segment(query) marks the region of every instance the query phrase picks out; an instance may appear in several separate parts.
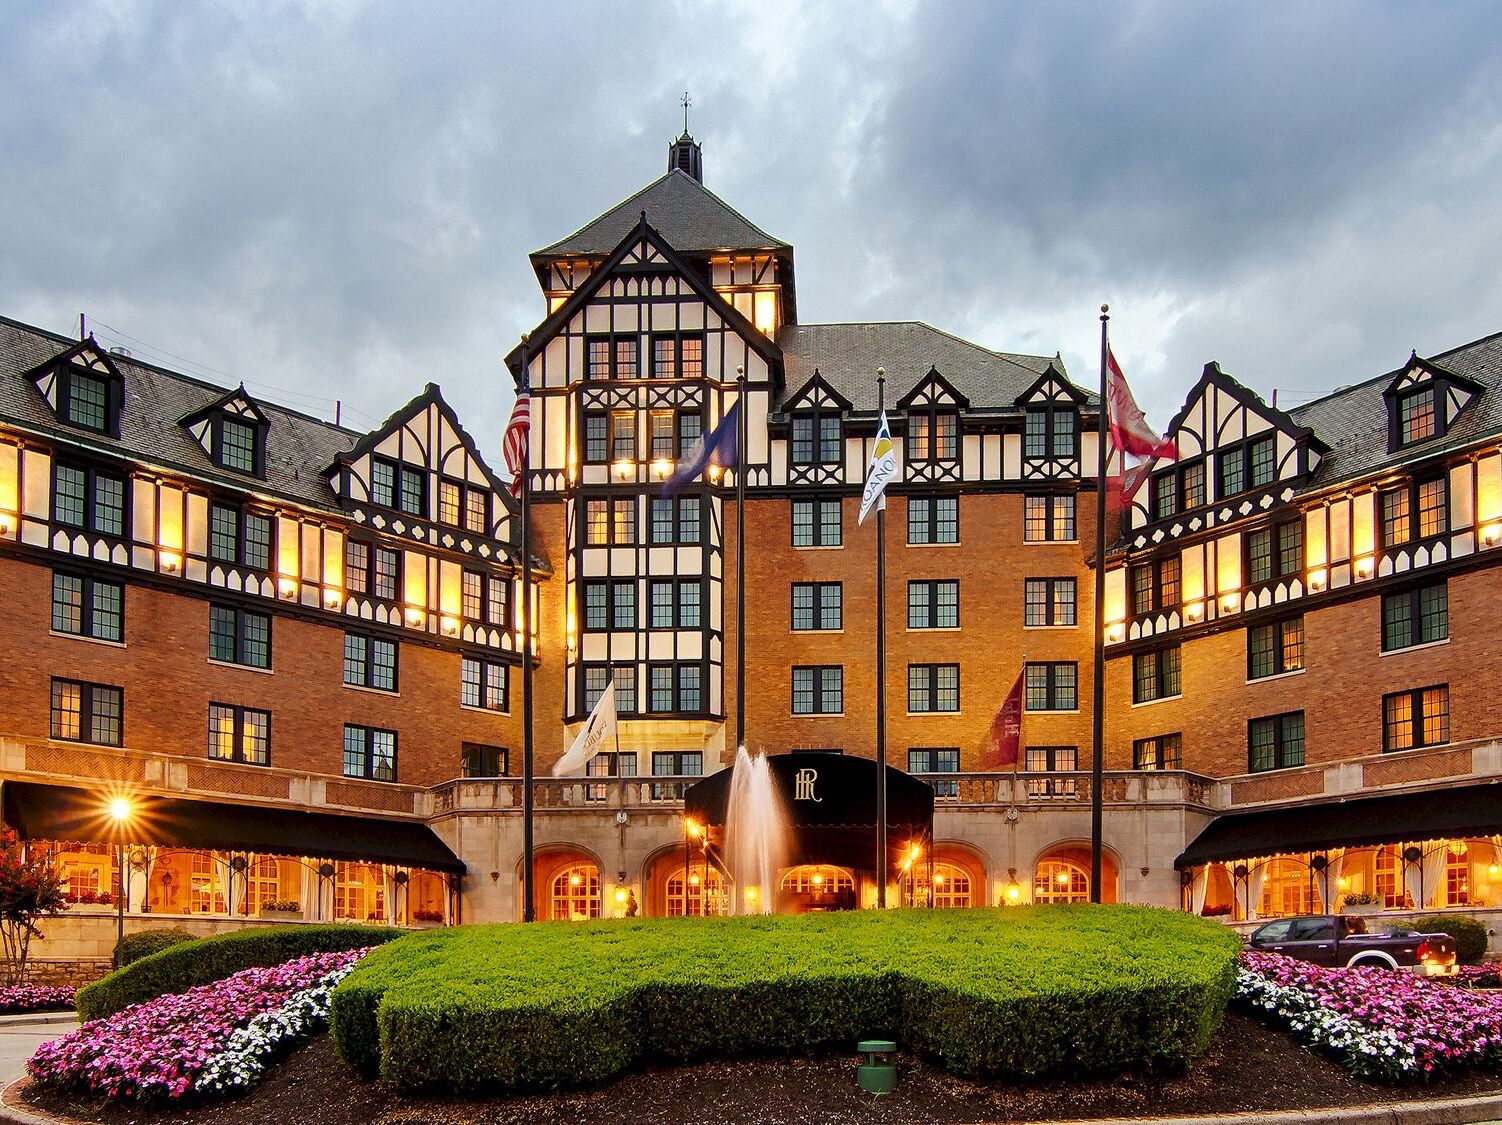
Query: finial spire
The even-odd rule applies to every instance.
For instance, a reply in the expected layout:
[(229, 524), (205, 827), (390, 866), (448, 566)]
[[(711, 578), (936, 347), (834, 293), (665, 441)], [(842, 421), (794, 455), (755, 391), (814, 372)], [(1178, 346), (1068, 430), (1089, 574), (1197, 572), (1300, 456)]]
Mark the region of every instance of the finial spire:
[(684, 111), (684, 134), (687, 135), (689, 131), (689, 110), (691, 103), (689, 92), (685, 91), (680, 101)]

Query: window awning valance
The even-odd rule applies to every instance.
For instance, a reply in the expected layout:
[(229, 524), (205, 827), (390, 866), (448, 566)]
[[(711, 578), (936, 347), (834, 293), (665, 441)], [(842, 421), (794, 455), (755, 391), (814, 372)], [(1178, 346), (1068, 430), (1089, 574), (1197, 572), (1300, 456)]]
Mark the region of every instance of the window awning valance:
[[(464, 872), (465, 866), (428, 826), (410, 821), (151, 795), (132, 795), (132, 817), (119, 837), (124, 843), (203, 850), (233, 851), (391, 864), (454, 873)], [(92, 843), (116, 843), (116, 829), (107, 812), (108, 792), (50, 784), (6, 780), (3, 784), (3, 820), (23, 839)]]
[(1502, 786), (1490, 782), (1459, 787), (1344, 799), (1326, 799), (1297, 806), (1226, 814), (1213, 819), (1176, 860), (1176, 868), (1187, 868), (1213, 862), (1283, 854), (1297, 854), (1344, 847), (1366, 847), (1397, 843), (1502, 834)]

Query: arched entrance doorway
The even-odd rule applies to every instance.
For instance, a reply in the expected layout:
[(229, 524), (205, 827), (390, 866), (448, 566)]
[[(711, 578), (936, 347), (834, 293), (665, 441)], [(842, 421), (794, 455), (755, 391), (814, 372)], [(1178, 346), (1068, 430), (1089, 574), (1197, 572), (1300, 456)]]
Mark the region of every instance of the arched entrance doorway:
[(782, 878), (777, 907), (778, 913), (800, 913), (854, 908), (857, 902), (854, 876), (849, 869), (825, 865), (812, 864), (798, 866), (788, 869)]
[[(1040, 903), (1090, 902), (1090, 881), (1091, 853), (1087, 844), (1064, 843), (1051, 846), (1039, 855), (1034, 871), (1032, 901)], [(1115, 856), (1108, 850), (1103, 850), (1101, 858), (1102, 875), (1100, 901), (1108, 904), (1118, 902), (1118, 865)]]

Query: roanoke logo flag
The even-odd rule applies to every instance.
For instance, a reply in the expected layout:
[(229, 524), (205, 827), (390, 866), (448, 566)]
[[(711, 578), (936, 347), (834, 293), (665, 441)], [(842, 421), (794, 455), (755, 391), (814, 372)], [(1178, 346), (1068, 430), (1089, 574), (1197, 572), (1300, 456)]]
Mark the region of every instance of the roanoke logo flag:
[(890, 435), (887, 417), (883, 409), (874, 449), (872, 462), (864, 488), (861, 506), (858, 517), (858, 525), (862, 524), (869, 511), (876, 505), (885, 506), (884, 493), (885, 487), (895, 476), (897, 469), (896, 449)]
[(613, 736), (617, 729), (617, 716), (614, 684), (613, 680), (607, 686), (592, 710), (586, 723), (574, 740), (568, 751), (558, 760), (553, 769), (553, 776), (579, 776), (588, 762), (601, 748), (606, 738)]
[(695, 482), (712, 463), (724, 470), (738, 466), (738, 435), (740, 403), (738, 401), (723, 417), (718, 426), (708, 434), (698, 438), (665, 484), (663, 492), (665, 496), (672, 496), (686, 486)]
[(1170, 438), (1164, 438), (1151, 429), (1133, 396), (1114, 354), (1107, 349), (1108, 380), (1107, 385), (1110, 436), (1116, 449), (1140, 458), (1158, 458), (1175, 461), (1178, 455), (1176, 442)]
[(981, 747), (981, 769), (993, 769), (1006, 765), (1014, 765), (1018, 762), (1020, 741), (1024, 683), (1024, 673), (1020, 673), (992, 722)]

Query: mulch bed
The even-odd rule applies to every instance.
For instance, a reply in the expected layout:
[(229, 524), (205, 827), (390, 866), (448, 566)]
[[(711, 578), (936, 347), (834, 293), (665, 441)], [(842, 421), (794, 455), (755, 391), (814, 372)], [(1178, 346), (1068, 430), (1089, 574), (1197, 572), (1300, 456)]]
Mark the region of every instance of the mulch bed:
[(749, 1125), (820, 1125), (1036, 1121), (1336, 1107), (1492, 1092), (1502, 1086), (1498, 1075), (1478, 1075), (1429, 1086), (1397, 1088), (1368, 1084), (1245, 1015), (1231, 1011), (1204, 1058), (1180, 1075), (1124, 1075), (1113, 1079), (1025, 1085), (966, 1082), (911, 1056), (900, 1058), (901, 1081), (895, 1093), (877, 1100), (856, 1088), (854, 1057), (734, 1060), (647, 1070), (598, 1088), (550, 1095), (473, 1100), (401, 1097), (378, 1083), (364, 1083), (336, 1057), (326, 1035), (315, 1038), (274, 1069), (264, 1082), (243, 1099), (185, 1109), (143, 1110), (26, 1091), (25, 1100), (46, 1111), (104, 1125), (264, 1125), (268, 1122), (316, 1121), (323, 1125), (496, 1125), (627, 1120), (638, 1123), (739, 1122)]

